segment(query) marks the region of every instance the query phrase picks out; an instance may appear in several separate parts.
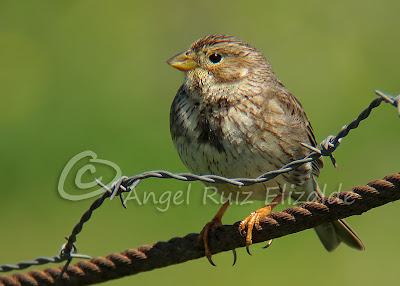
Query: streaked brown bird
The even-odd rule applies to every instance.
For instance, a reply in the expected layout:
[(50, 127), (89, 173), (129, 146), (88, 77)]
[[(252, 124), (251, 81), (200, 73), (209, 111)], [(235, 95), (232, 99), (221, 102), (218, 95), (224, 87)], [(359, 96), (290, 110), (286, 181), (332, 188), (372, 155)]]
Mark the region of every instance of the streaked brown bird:
[[(172, 103), (170, 114), (170, 129), (173, 141), (183, 162), (193, 173), (218, 175), (230, 178), (255, 178), (268, 171), (279, 168), (289, 162), (305, 156), (310, 152), (302, 143), (317, 147), (317, 143), (310, 123), (299, 100), (287, 90), (273, 72), (270, 64), (258, 50), (232, 36), (218, 35), (209, 35), (193, 43), (189, 49), (169, 59), (168, 64), (185, 73), (185, 78)], [(291, 172), (277, 177), (265, 183), (243, 187), (221, 184), (216, 185), (217, 191), (228, 199), (232, 194), (242, 199), (250, 195), (251, 199), (262, 200), (273, 197), (268, 205), (253, 212), (240, 223), (240, 230), (245, 236), (247, 251), (252, 242), (253, 227), (260, 228), (259, 222), (286, 196), (291, 196), (297, 199), (302, 196), (311, 201), (321, 195), (316, 180), (323, 165), (320, 160), (302, 166)], [(316, 232), (327, 251), (333, 251), (341, 242), (360, 250), (364, 249), (363, 243), (343, 219), (332, 223), (326, 223), (315, 228)], [(208, 240), (209, 231), (221, 225), (221, 219), (229, 204), (229, 198), (210, 222), (205, 225), (200, 235), (204, 245), (206, 256), (213, 265)]]

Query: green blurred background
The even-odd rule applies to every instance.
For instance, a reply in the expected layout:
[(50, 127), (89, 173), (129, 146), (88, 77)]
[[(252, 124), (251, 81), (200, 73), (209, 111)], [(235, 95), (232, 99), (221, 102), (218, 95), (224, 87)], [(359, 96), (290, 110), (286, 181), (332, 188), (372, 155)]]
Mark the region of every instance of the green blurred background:
[[(400, 92), (399, 77), (400, 58), (399, 1), (199, 1), (195, 2), (183, 1), (8, 1), (0, 0), (0, 181), (3, 186), (0, 201), (0, 263), (11, 263), (44, 255), (54, 255), (91, 200), (73, 202), (62, 199), (57, 192), (57, 184), (63, 167), (75, 155), (85, 150), (92, 150), (100, 158), (115, 162), (127, 176), (150, 169), (185, 170), (172, 144), (169, 133), (169, 106), (184, 76), (167, 66), (164, 60), (189, 46), (193, 40), (210, 33), (225, 33), (235, 35), (249, 42), (264, 52), (282, 81), (302, 102), (312, 122), (319, 141), (336, 131), (351, 119), (374, 98), (373, 89), (380, 89), (395, 94)], [(235, 267), (231, 267), (231, 253), (225, 253), (214, 256), (218, 268), (212, 267), (203, 259), (110, 282), (109, 285), (205, 285), (252, 283), (278, 285), (294, 284), (299, 285), (369, 285), (398, 283), (399, 224), (396, 220), (400, 212), (398, 202), (349, 219), (366, 245), (366, 252), (357, 252), (343, 246), (332, 253), (325, 252), (312, 230), (278, 239), (266, 252), (258, 245), (253, 246), (253, 257), (248, 256), (243, 249), (238, 250), (239, 260)], [(96, 256), (197, 231), (213, 216), (218, 207), (213, 204), (201, 205), (202, 184), (193, 184), (190, 205), (175, 206), (163, 213), (156, 210), (154, 205), (139, 206), (128, 203), (128, 210), (122, 209), (118, 201), (107, 202), (95, 214), (77, 240), (80, 252)], [(327, 163), (319, 181), (333, 191), (342, 182), (344, 188), (364, 183), (399, 170), (400, 121), (392, 107), (384, 106), (375, 112), (371, 118), (343, 142), (336, 155), (340, 167), (335, 169)], [(155, 192), (185, 190), (187, 185), (181, 182), (152, 180), (141, 185), (140, 190), (150, 190)], [(223, 221), (230, 224), (242, 218), (262, 203), (232, 207)]]

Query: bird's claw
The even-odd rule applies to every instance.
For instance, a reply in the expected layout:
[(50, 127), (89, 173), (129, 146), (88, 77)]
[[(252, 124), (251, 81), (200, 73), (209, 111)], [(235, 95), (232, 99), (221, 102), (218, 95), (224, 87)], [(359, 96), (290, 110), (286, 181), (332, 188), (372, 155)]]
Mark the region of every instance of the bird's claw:
[[(210, 231), (213, 231), (219, 227), (223, 225), (220, 219), (215, 218), (209, 222), (205, 225), (200, 233), (199, 237), (199, 241), (203, 243), (203, 245), (207, 259), (212, 266), (216, 266), (216, 265), (212, 259), (212, 254), (209, 245), (209, 235)], [(237, 254), (235, 249), (232, 250), (233, 256), (233, 262), (232, 266), (234, 266), (237, 260)]]
[[(239, 230), (242, 235), (246, 235), (246, 250), (249, 255), (251, 255), (250, 248), (249, 248), (252, 243), (252, 233), (254, 226), (259, 232), (262, 228), (260, 224), (260, 220), (270, 214), (272, 210), (272, 207), (268, 205), (254, 212), (253, 212), (247, 217), (243, 220), (241, 222), (239, 226)], [(271, 244), (272, 240), (267, 242), (267, 247)]]
[(264, 249), (266, 249), (270, 247), (273, 241), (271, 238), (270, 240), (268, 240), (266, 244), (263, 248)]

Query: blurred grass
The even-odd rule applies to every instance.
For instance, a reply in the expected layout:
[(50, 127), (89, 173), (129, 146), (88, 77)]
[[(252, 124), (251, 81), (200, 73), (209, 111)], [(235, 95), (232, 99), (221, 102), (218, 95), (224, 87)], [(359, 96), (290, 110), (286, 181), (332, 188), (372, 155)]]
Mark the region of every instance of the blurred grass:
[[(262, 50), (270, 60), (280, 78), (303, 103), (312, 122), (319, 140), (336, 131), (356, 115), (373, 97), (374, 88), (394, 93), (400, 91), (397, 69), (400, 63), (398, 48), (400, 43), (398, 13), (400, 5), (399, 1), (245, 1), (196, 2), (178, 1), (161, 2), (149, 1), (10, 1), (0, 0), (0, 131), (0, 180), (3, 184), (0, 221), (0, 263), (9, 263), (55, 253), (90, 201), (72, 202), (61, 199), (57, 192), (57, 184), (61, 171), (72, 156), (84, 150), (93, 150), (101, 158), (113, 161), (128, 175), (151, 169), (185, 170), (172, 145), (169, 135), (169, 106), (183, 76), (167, 66), (165, 60), (203, 35), (216, 32), (236, 35)], [(220, 267), (212, 268), (204, 259), (112, 282), (109, 285), (153, 284), (185, 285), (256, 283), (310, 285), (369, 285), (397, 283), (397, 243), (400, 233), (394, 219), (398, 213), (397, 202), (351, 220), (368, 248), (363, 254), (344, 247), (332, 253), (325, 253), (312, 230), (277, 240), (267, 252), (256, 245), (250, 258), (240, 249), (238, 265), (232, 269), (230, 252), (214, 258)], [(153, 206), (132, 206), (125, 212), (117, 202), (107, 203), (98, 211), (79, 237), (78, 248), (83, 252), (94, 256), (200, 230), (218, 208), (214, 205), (201, 206), (201, 184), (192, 185), (191, 205), (174, 206), (166, 213), (157, 212)], [(383, 107), (345, 141), (337, 152), (339, 168), (334, 170), (328, 163), (319, 180), (335, 188), (340, 182), (346, 187), (367, 182), (398, 170), (397, 159), (400, 136), (399, 122), (392, 108)], [(185, 183), (152, 181), (142, 187), (154, 191), (187, 189)], [(233, 208), (223, 220), (227, 223), (238, 220), (260, 204)], [(377, 261), (386, 266), (377, 268)]]

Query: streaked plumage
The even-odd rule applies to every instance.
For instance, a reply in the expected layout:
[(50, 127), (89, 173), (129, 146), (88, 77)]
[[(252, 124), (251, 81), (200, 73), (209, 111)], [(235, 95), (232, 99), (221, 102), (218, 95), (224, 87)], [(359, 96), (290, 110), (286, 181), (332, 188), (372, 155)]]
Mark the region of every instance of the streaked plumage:
[[(310, 151), (300, 144), (305, 143), (313, 146), (317, 145), (312, 128), (300, 103), (280, 82), (272, 71), (271, 66), (259, 51), (233, 37), (220, 35), (210, 35), (195, 42), (188, 51), (177, 56), (170, 60), (171, 65), (185, 72), (185, 79), (172, 104), (170, 116), (170, 128), (173, 141), (184, 164), (195, 174), (214, 174), (232, 178), (245, 177), (254, 178), (268, 171), (276, 169), (289, 162), (307, 155)], [(226, 196), (230, 193), (252, 192), (252, 199), (265, 200), (267, 188), (272, 189), (277, 193), (284, 189), (289, 190), (288, 186), (294, 186), (295, 190), (309, 194), (316, 191), (315, 177), (319, 175), (319, 171), (322, 166), (322, 160), (310, 164), (306, 164), (291, 173), (279, 176), (269, 182), (241, 188), (223, 184), (218, 185), (218, 191)], [(321, 235), (326, 249), (334, 249), (345, 238), (335, 239), (340, 235), (333, 231), (327, 236)], [(358, 248), (362, 248), (361, 241)]]

